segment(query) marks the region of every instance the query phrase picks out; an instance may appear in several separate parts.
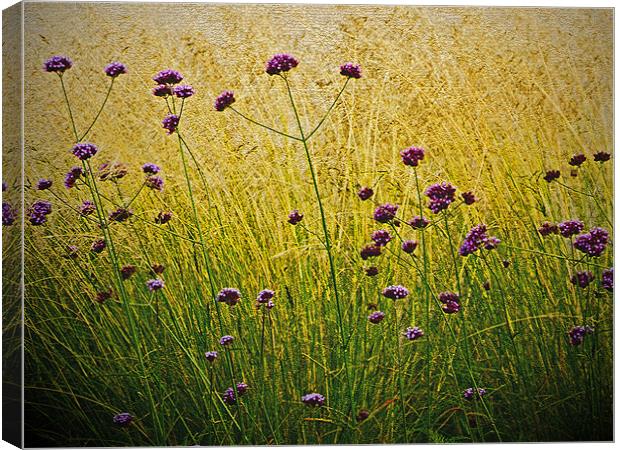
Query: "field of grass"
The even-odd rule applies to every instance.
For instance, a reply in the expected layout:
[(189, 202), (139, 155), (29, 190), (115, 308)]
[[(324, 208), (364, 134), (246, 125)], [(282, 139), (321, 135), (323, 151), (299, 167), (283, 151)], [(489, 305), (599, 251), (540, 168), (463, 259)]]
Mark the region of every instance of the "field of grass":
[[(25, 224), (25, 359), (26, 445), (89, 446), (284, 444), (612, 440), (613, 293), (601, 287), (602, 272), (613, 265), (613, 161), (594, 162), (595, 152), (613, 153), (612, 9), (545, 9), (163, 5), (30, 3), (25, 5), (25, 204), (48, 199), (53, 208), (44, 225)], [(185, 101), (178, 132), (167, 135), (160, 122), (169, 112), (164, 99), (151, 95), (152, 77), (166, 67), (180, 71), (196, 93)], [(112, 60), (125, 63), (129, 72), (116, 78), (104, 109), (84, 141), (95, 143), (100, 151), (87, 162), (94, 174), (67, 190), (62, 181), (69, 168), (81, 163), (70, 151), (92, 122), (111, 84), (102, 68)], [(542, 236), (537, 229), (546, 221), (556, 223), (580, 218), (586, 234), (593, 226), (607, 229), (610, 241), (601, 256), (586, 256), (561, 235)], [(212, 103), (225, 88), (235, 91), (234, 109), (293, 137), (315, 128), (346, 81), (338, 67), (349, 60), (361, 65), (363, 77), (350, 82), (312, 139), (292, 140), (249, 122), (230, 109), (215, 111)], [(470, 229), (482, 222), (502, 242), (495, 248), (460, 257), (458, 250)], [(19, 280), (17, 224), (4, 228), (4, 280)], [(455, 202), (436, 215), (428, 207), (427, 186), (446, 181), (457, 187)], [(58, 75), (41, 70), (44, 60), (58, 54), (70, 56), (75, 65), (62, 76), (75, 124), (74, 132)], [(294, 55), (300, 63), (283, 78), (265, 74), (265, 61), (282, 51)], [(378, 257), (362, 260), (360, 252), (379, 228), (393, 236)], [(160, 165), (164, 191), (143, 188), (143, 163)], [(97, 168), (108, 161), (125, 164), (127, 175), (115, 181), (98, 179)], [(396, 220), (380, 224), (372, 218), (376, 207), (387, 202), (399, 205)], [(412, 146), (425, 148), (425, 157), (416, 168), (404, 165), (399, 152)], [(6, 202), (19, 194), (19, 174), (5, 164)], [(438, 295), (444, 292), (459, 293), (459, 312), (444, 314)], [(214, 299), (227, 286), (239, 289), (242, 300), (233, 308)], [(105, 219), (110, 212), (131, 202), (132, 218), (119, 224)], [(242, 381), (250, 388), (232, 404), (225, 403), (224, 390)], [(594, 328), (579, 345), (571, 345), (568, 333), (575, 325)], [(391, 284), (407, 287), (409, 296), (395, 301), (381, 294)], [(274, 289), (273, 309), (255, 306), (260, 290)], [(584, 289), (570, 282), (578, 271), (591, 271), (595, 279)], [(76, 212), (83, 200), (93, 200), (98, 210), (86, 218)], [(417, 230), (405, 223), (418, 214), (431, 219), (429, 227)], [(324, 406), (307, 406), (301, 398), (310, 392), (324, 395)], [(124, 411), (134, 416), (130, 426), (117, 426), (111, 418)], [(375, 195), (364, 202), (356, 195), (361, 186), (372, 186)], [(486, 395), (468, 400), (463, 393), (467, 388), (484, 388)], [(401, 239), (419, 241), (413, 254), (401, 250)], [(414, 325), (425, 335), (410, 341), (402, 333)], [(108, 247), (100, 254), (90, 251), (93, 241), (104, 238)], [(138, 271), (122, 282), (119, 268), (132, 264)], [(296, 209), (304, 214), (299, 225), (288, 224), (288, 214)], [(470, 190), (478, 200), (471, 206), (461, 202), (461, 194)], [(367, 320), (375, 308), (386, 314), (378, 325)], [(174, 213), (168, 224), (154, 223), (162, 210)], [(39, 177), (53, 180), (51, 189), (35, 190)], [(163, 279), (165, 288), (151, 292), (147, 280)], [(543, 178), (549, 170), (560, 170), (560, 178), (547, 183)], [(587, 159), (579, 168), (568, 163), (578, 153)], [(223, 334), (236, 338), (231, 346), (219, 345)], [(289, 100), (286, 81), (290, 87), (300, 122)], [(379, 268), (376, 277), (365, 274), (370, 265)], [(213, 363), (204, 356), (207, 351), (219, 352)], [(162, 274), (153, 272), (154, 263), (166, 267)], [(76, 257), (69, 257), (68, 246), (77, 246)]]

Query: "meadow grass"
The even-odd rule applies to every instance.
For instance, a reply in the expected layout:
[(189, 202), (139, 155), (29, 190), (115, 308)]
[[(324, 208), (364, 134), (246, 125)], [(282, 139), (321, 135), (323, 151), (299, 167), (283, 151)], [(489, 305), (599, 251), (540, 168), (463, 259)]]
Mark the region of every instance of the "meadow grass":
[[(143, 23), (113, 31), (133, 6), (27, 4), (27, 29), (39, 28), (26, 42), (27, 82), (26, 111), (27, 206), (40, 198), (54, 202), (45, 226), (25, 226), (26, 443), (32, 445), (195, 445), (612, 440), (612, 294), (599, 287), (602, 271), (612, 265), (612, 246), (598, 258), (584, 258), (562, 236), (541, 237), (540, 224), (580, 218), (586, 226), (612, 229), (613, 195), (612, 162), (594, 163), (592, 154), (602, 150), (612, 153), (611, 12), (604, 10), (547, 10), (278, 7), (261, 7), (169, 6), (178, 23), (147, 5)], [(104, 98), (109, 100), (87, 138), (101, 149), (88, 164), (117, 161), (127, 164), (128, 174), (117, 182), (94, 179), (67, 191), (61, 177), (76, 161), (69, 151), (93, 120)], [(169, 112), (164, 101), (150, 95), (151, 76), (168, 66), (179, 70), (198, 93), (185, 101), (179, 134), (166, 135), (159, 122)], [(322, 126), (306, 144), (261, 128), (229, 110), (214, 112), (213, 100), (224, 88), (236, 91), (234, 108), (261, 123), (294, 136), (317, 125), (342, 87), (337, 65), (351, 60), (362, 65), (363, 78), (350, 81)], [(479, 198), (472, 206), (452, 204), (445, 213), (431, 214), (424, 189), (443, 180)], [(481, 222), (502, 241), (497, 249), (460, 257), (457, 251), (467, 232)], [(59, 82), (40, 68), (42, 61), (58, 52), (69, 54), (76, 63), (63, 77), (77, 129), (73, 132)], [(387, 202), (398, 204), (400, 220), (423, 214), (434, 222), (424, 231), (374, 222), (374, 207)], [(266, 59), (283, 50), (295, 55), (301, 63), (286, 75), (300, 119), (292, 109), (284, 82), (263, 72)], [(381, 227), (394, 236), (380, 257), (363, 261), (358, 252)], [(142, 188), (141, 166), (148, 161), (162, 166), (163, 192)], [(104, 11), (109, 13), (86, 41), (56, 30), (57, 23), (93, 25)], [(109, 93), (102, 67), (113, 58), (129, 67)], [(415, 170), (402, 164), (399, 152), (412, 145), (425, 147), (425, 158)], [(234, 308), (215, 302), (216, 293), (227, 286), (239, 289), (243, 298)], [(443, 314), (438, 295), (447, 291), (460, 293), (460, 312)], [(131, 202), (132, 219), (99, 227), (109, 212)], [(567, 332), (578, 324), (595, 328), (580, 346), (570, 346)], [(224, 403), (222, 393), (240, 381), (250, 388), (233, 406)], [(584, 290), (569, 282), (576, 270), (592, 270), (596, 280)], [(275, 289), (274, 309), (256, 308), (254, 298), (261, 289)], [(390, 300), (380, 294), (388, 285), (404, 285), (410, 292), (404, 300)], [(191, 21), (192, 12), (210, 24), (227, 23), (226, 37), (202, 30), (202, 20)], [(99, 213), (83, 219), (74, 211), (84, 199), (94, 200)], [(324, 407), (304, 406), (300, 397), (313, 391), (326, 396)], [(129, 428), (114, 426), (112, 416), (125, 411), (136, 417)], [(570, 156), (584, 152), (588, 161), (571, 177)], [(484, 398), (467, 402), (462, 393), (469, 387), (487, 389)], [(279, 18), (296, 18), (301, 29), (273, 29)], [(379, 325), (368, 322), (370, 304), (387, 314)], [(410, 342), (402, 336), (405, 328), (423, 328), (425, 336)], [(130, 263), (137, 267), (136, 275), (123, 282), (118, 269)], [(46, 192), (33, 189), (38, 177), (52, 178), (54, 185)], [(4, 239), (4, 261), (15, 255), (17, 241)], [(356, 195), (360, 186), (372, 186), (375, 196), (363, 202)], [(153, 222), (160, 211), (173, 211), (173, 220), (162, 226)], [(150, 292), (145, 282), (158, 277), (166, 281), (163, 290)], [(90, 252), (92, 241), (105, 237), (108, 247), (100, 254)], [(411, 256), (400, 249), (402, 239), (420, 242)], [(542, 177), (550, 169), (560, 169), (561, 178), (548, 184)], [(304, 213), (300, 225), (286, 223), (293, 208)], [(238, 50), (232, 44), (249, 30), (254, 38)], [(101, 305), (93, 299), (107, 289), (115, 294)], [(78, 258), (66, 258), (66, 245), (78, 245)], [(229, 348), (218, 344), (223, 334), (236, 337)], [(379, 275), (367, 277), (364, 267), (377, 265)], [(218, 350), (215, 362), (206, 361), (205, 351)], [(370, 412), (367, 420), (355, 420), (362, 408)], [(162, 275), (152, 272), (154, 263), (166, 266)]]

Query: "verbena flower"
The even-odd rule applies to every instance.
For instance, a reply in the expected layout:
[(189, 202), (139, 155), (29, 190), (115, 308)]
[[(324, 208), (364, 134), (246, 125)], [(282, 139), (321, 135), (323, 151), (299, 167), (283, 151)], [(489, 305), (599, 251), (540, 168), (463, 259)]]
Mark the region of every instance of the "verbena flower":
[(204, 353), (206, 358), (209, 362), (213, 362), (218, 356), (218, 352), (216, 351), (208, 351)]
[(161, 275), (165, 270), (165, 266), (161, 264), (157, 263), (155, 263), (151, 265), (151, 270), (156, 274)]
[(402, 299), (409, 295), (409, 291), (405, 287), (398, 285), (393, 285), (387, 287), (382, 290), (382, 295), (393, 300)]
[(161, 168), (160, 167), (153, 163), (145, 163), (142, 167), (142, 169), (144, 173), (154, 175), (160, 172)]
[(587, 334), (592, 334), (594, 331), (594, 329), (588, 326), (575, 326), (570, 329), (568, 333), (569, 337), (569, 341), (571, 345), (576, 346), (582, 344)]
[(408, 327), (403, 333), (406, 339), (410, 340), (408, 341), (413, 341), (423, 336), (424, 336), (424, 334), (423, 330), (418, 327)]
[(234, 288), (224, 288), (217, 294), (216, 301), (225, 303), (230, 306), (234, 306), (239, 302), (241, 298), (241, 294), (238, 289)]
[(2, 203), (2, 222), (3, 226), (8, 226), (13, 225), (16, 219), (17, 212), (8, 202), (4, 201)]
[(592, 257), (597, 257), (601, 255), (606, 248), (609, 240), (609, 234), (607, 230), (599, 227), (593, 227), (588, 233), (577, 236), (574, 240), (573, 245), (576, 249)]
[(91, 251), (95, 253), (100, 253), (105, 249), (106, 245), (106, 243), (104, 239), (99, 239), (95, 241), (94, 241), (92, 245), (91, 246)]
[(419, 216), (415, 216), (408, 222), (407, 222), (411, 227), (417, 229), (421, 229), (425, 228), (430, 224), (429, 220), (423, 217)]
[(375, 220), (381, 223), (388, 223), (394, 219), (399, 206), (394, 204), (387, 203), (377, 207), (374, 212), (373, 216)]
[(118, 162), (107, 162), (100, 165), (98, 169), (98, 177), (101, 181), (114, 180), (120, 179), (127, 175), (128, 171), (127, 167), (125, 164)]
[(136, 273), (136, 268), (135, 266), (130, 264), (131, 265), (127, 265), (123, 266), (120, 270), (123, 281), (128, 279)]
[(300, 222), (303, 218), (304, 216), (296, 209), (292, 211), (291, 211), (288, 216), (288, 222), (293, 225), (295, 225)]
[(614, 270), (612, 266), (611, 268), (607, 269), (602, 272), (602, 279), (601, 286), (605, 289), (609, 291), (613, 291), (613, 286), (614, 288), (613, 281)]
[(174, 114), (168, 114), (162, 121), (162, 127), (167, 130), (167, 134), (169, 135), (176, 131), (177, 128), (179, 124), (179, 120), (180, 120), (178, 116)]
[(88, 216), (94, 213), (95, 211), (95, 205), (92, 201), (88, 200), (84, 200), (82, 204), (80, 205), (79, 210), (80, 215), (84, 216)]
[(578, 167), (582, 165), (586, 160), (586, 156), (583, 154), (574, 154), (569, 161), (569, 165), (576, 167)]
[(485, 224), (479, 224), (471, 229), (467, 234), (459, 250), (459, 254), (464, 257), (469, 255), (477, 251), (482, 247), (487, 250), (491, 250), (495, 248), (499, 245), (500, 241), (497, 237), (488, 236), (487, 229)]
[(593, 155), (594, 157), (594, 161), (597, 162), (605, 162), (610, 160), (611, 156), (611, 154), (603, 151), (599, 151)]
[(177, 84), (183, 80), (183, 77), (178, 71), (170, 69), (166, 69), (161, 71), (153, 77), (153, 81), (154, 81), (159, 85), (172, 85)]
[(325, 398), (323, 395), (316, 393), (310, 393), (301, 397), (301, 401), (305, 404), (309, 406), (319, 406), (317, 407), (323, 406), (325, 402)]
[(457, 189), (449, 183), (445, 182), (441, 183), (433, 184), (426, 189), (425, 194), (430, 200), (428, 207), (434, 213), (438, 213), (443, 210), (447, 209), (450, 204), (454, 201), (454, 196)]
[(159, 212), (157, 216), (154, 221), (157, 224), (162, 224), (162, 225), (167, 223), (171, 220), (172, 216), (172, 212), (168, 211), (162, 211), (164, 212)]
[(72, 67), (73, 63), (69, 57), (60, 55), (50, 57), (44, 64), (44, 69), (48, 72), (55, 72), (61, 74)]
[(63, 256), (64, 258), (71, 259), (76, 259), (78, 256), (78, 247), (74, 245), (68, 245), (66, 248), (66, 252)]
[(544, 180), (549, 183), (556, 179), (558, 179), (560, 176), (560, 171), (558, 170), (549, 170), (551, 171), (547, 171), (544, 177)]
[(82, 161), (87, 160), (96, 154), (98, 150), (97, 146), (91, 143), (79, 143), (74, 145), (72, 149), (72, 153)]
[(267, 289), (263, 289), (265, 290), (260, 291), (257, 297), (257, 302), (263, 304), (261, 303), (266, 303), (274, 297), (275, 293), (273, 290)]
[(475, 196), (472, 192), (465, 192), (461, 194), (463, 201), (466, 205), (470, 205), (474, 204), (477, 200)]
[(221, 337), (220, 342), (221, 345), (226, 346), (232, 344), (233, 340), (234, 342), (234, 337), (229, 335), (224, 335), (226, 336)]
[(288, 54), (276, 54), (267, 62), (265, 70), (268, 75), (274, 75), (289, 71), (290, 70), (298, 65), (298, 60), (292, 56)]
[(510, 260), (505, 259), (501, 261), (503, 262), (502, 263), (504, 268), (508, 268), (510, 266), (511, 262)]
[(145, 186), (151, 189), (155, 190), (162, 191), (164, 186), (164, 181), (161, 177), (157, 176), (149, 176), (145, 181)]
[(590, 271), (577, 271), (570, 279), (571, 283), (582, 288), (586, 288), (594, 279), (594, 274)]
[(75, 186), (76, 181), (83, 175), (84, 175), (83, 169), (80, 167), (75, 166), (70, 169), (65, 176), (64, 182), (65, 188), (69, 189)]
[(51, 202), (44, 200), (39, 200), (34, 203), (29, 209), (28, 213), (29, 217), (29, 220), (32, 225), (42, 225), (47, 221), (46, 216), (52, 212), (52, 206)]
[(114, 424), (124, 427), (126, 427), (130, 425), (133, 420), (133, 416), (130, 414), (126, 412), (122, 413), (121, 413), (114, 416), (113, 419)]
[(165, 285), (163, 280), (159, 279), (151, 279), (146, 281), (146, 284), (148, 288), (151, 292), (154, 292), (163, 289), (164, 285)]
[(364, 409), (363, 409), (361, 410), (360, 410), (356, 417), (356, 419), (358, 422), (362, 422), (366, 420), (370, 415), (370, 413), (368, 410)]
[(487, 291), (489, 291), (491, 288), (490, 282), (491, 281), (487, 280), (483, 283), (483, 288)]
[(368, 317), (368, 319), (371, 323), (376, 324), (380, 323), (385, 317), (385, 313), (381, 311), (376, 311), (371, 313)]
[(381, 247), (378, 246), (373, 244), (371, 244), (362, 248), (360, 252), (361, 257), (364, 261), (365, 260), (371, 257), (375, 257), (380, 255), (381, 253)]
[(553, 234), (559, 234), (559, 228), (556, 224), (546, 221), (538, 228), (538, 232), (543, 236), (547, 236)]
[(366, 275), (371, 277), (376, 276), (379, 272), (378, 268), (375, 266), (371, 266), (365, 269), (365, 271)]
[(242, 396), (246, 393), (249, 388), (249, 387), (246, 383), (242, 382), (241, 382), (236, 385), (238, 395), (241, 396)]
[(133, 212), (131, 209), (119, 208), (109, 213), (109, 220), (112, 221), (118, 222), (120, 223), (125, 221), (130, 218), (133, 214)]
[(152, 88), (152, 94), (157, 97), (165, 97), (171, 95), (172, 95), (172, 90), (170, 86), (164, 84), (160, 84)]
[(8, 189), (8, 185), (7, 185), (6, 181), (2, 181), (2, 192), (4, 192)]
[(226, 90), (222, 92), (216, 99), (214, 105), (215, 110), (220, 112), (224, 110), (235, 102), (234, 92)]
[(185, 98), (191, 97), (195, 92), (193, 87), (189, 85), (181, 85), (174, 87), (173, 92), (176, 97), (184, 99)]
[(269, 310), (271, 310), (275, 305), (276, 304), (272, 301), (270, 300), (266, 303), (265, 307)]
[(369, 187), (361, 187), (357, 194), (359, 198), (363, 201), (369, 199), (374, 193), (374, 191)]
[(463, 397), (467, 400), (472, 400), (475, 398), (480, 398), (486, 395), (486, 390), (482, 388), (477, 388), (477, 392), (471, 387), (466, 389), (463, 393)]
[(110, 77), (114, 78), (122, 74), (126, 74), (127, 70), (126, 66), (122, 63), (118, 62), (111, 62), (111, 63), (107, 65), (104, 69), (105, 74)]
[(404, 252), (410, 254), (414, 252), (417, 247), (418, 243), (418, 242), (414, 240), (405, 240), (404, 242), (403, 240), (401, 247)]
[(49, 189), (52, 185), (52, 180), (46, 179), (39, 179), (37, 183), (36, 188), (38, 190), (45, 190)]
[(558, 228), (561, 235), (566, 238), (570, 237), (579, 233), (583, 230), (584, 226), (583, 222), (577, 219), (568, 220), (560, 223), (558, 223)]
[(443, 292), (439, 294), (439, 301), (443, 304), (442, 309), (445, 313), (449, 314), (453, 314), (459, 312), (460, 308), (459, 300), (459, 296), (457, 293), (447, 292)]
[(236, 399), (234, 390), (232, 387), (228, 387), (222, 395), (222, 400), (227, 404), (231, 405), (236, 403)]
[(385, 246), (391, 241), (392, 237), (388, 231), (386, 230), (380, 229), (382, 230), (377, 230), (372, 233), (371, 238), (375, 243), (378, 246)]
[(340, 74), (344, 76), (352, 78), (357, 79), (361, 78), (361, 68), (359, 64), (355, 64), (351, 62), (347, 62), (340, 66)]
[(413, 146), (408, 148), (401, 151), (400, 153), (402, 160), (403, 164), (407, 166), (417, 167), (420, 161), (424, 160), (425, 152), (424, 150), (425, 149)]
[(112, 292), (110, 289), (109, 291), (105, 291), (99, 292), (96, 294), (95, 301), (100, 304), (103, 304), (104, 302), (112, 297)]

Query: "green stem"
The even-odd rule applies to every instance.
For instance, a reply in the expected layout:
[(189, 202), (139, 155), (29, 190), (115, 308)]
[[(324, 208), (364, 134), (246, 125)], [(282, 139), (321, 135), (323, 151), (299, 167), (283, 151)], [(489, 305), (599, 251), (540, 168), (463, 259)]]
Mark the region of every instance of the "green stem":
[(333, 102), (327, 111), (324, 116), (317, 125), (306, 137), (306, 141), (308, 141), (311, 137), (321, 126), (328, 116), (329, 114), (336, 104), (341, 95), (344, 91), (347, 85), (351, 78), (347, 76), (347, 78), (341, 89), (337, 95)]
[(63, 94), (68, 110), (72, 127), (73, 132), (75, 137), (75, 143), (77, 144), (80, 140), (78, 136), (74, 119), (72, 111), (65, 87), (62, 72), (59, 76), (61, 84)]
[(256, 121), (230, 106), (228, 108), (250, 122), (262, 127), (278, 134), (289, 138), (294, 140), (301, 141), (303, 140), (303, 136), (302, 139), (277, 130), (273, 128)]
[(92, 128), (95, 124), (104, 108), (107, 102), (112, 89), (114, 84), (115, 77), (112, 77), (110, 85), (108, 89), (104, 100), (102, 104), (95, 117), (90, 125), (84, 133), (79, 139), (79, 141), (82, 141), (88, 134)]

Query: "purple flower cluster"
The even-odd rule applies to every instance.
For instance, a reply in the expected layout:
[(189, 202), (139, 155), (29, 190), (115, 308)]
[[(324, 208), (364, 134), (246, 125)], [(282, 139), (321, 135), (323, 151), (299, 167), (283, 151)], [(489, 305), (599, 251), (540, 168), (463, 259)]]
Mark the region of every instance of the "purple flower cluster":
[(52, 206), (51, 202), (44, 200), (39, 200), (34, 203), (30, 208), (28, 212), (29, 216), (29, 220), (32, 225), (40, 225), (44, 224), (47, 220), (46, 216), (52, 212)]
[(91, 251), (95, 253), (100, 253), (105, 249), (106, 245), (106, 243), (104, 239), (99, 239), (95, 241), (94, 241), (91, 246)]
[(602, 151), (593, 154), (594, 160), (596, 162), (605, 162), (610, 160), (612, 154)]
[(378, 268), (375, 266), (369, 266), (371, 267), (367, 267), (365, 270), (366, 275), (371, 277), (376, 276), (379, 272)]
[(551, 171), (547, 171), (544, 177), (544, 180), (548, 183), (552, 182), (554, 180), (559, 178), (560, 176), (560, 171), (558, 170), (549, 170)]
[(92, 201), (88, 200), (84, 200), (82, 204), (80, 205), (79, 210), (80, 215), (84, 216), (88, 216), (95, 212), (95, 205)]
[(368, 317), (368, 319), (371, 323), (376, 324), (380, 323), (385, 317), (385, 313), (381, 311), (376, 311), (371, 313)]
[(442, 309), (445, 313), (449, 314), (453, 314), (459, 312), (460, 308), (459, 299), (459, 295), (456, 293), (448, 292), (444, 292), (439, 294), (439, 301), (443, 304)]
[(477, 388), (477, 390), (473, 390), (475, 389), (470, 387), (470, 388), (465, 389), (463, 393), (463, 397), (467, 400), (472, 400), (475, 398), (480, 398), (486, 395), (486, 390), (482, 388)]
[(191, 97), (195, 93), (194, 88), (190, 85), (180, 85), (174, 87), (173, 92), (176, 97), (184, 99), (187, 98)]
[(161, 168), (155, 164), (153, 163), (145, 163), (142, 167), (143, 172), (147, 174), (154, 175), (160, 172)]
[(172, 212), (168, 211), (162, 211), (164, 212), (159, 212), (157, 216), (154, 220), (155, 224), (160, 224), (162, 225), (167, 223), (171, 220), (172, 216)]
[(222, 92), (215, 100), (214, 107), (216, 111), (222, 111), (231, 105), (235, 102), (234, 93), (233, 91), (227, 91)]
[(36, 188), (38, 190), (45, 190), (49, 189), (52, 185), (52, 180), (46, 179), (39, 179), (37, 183)]
[(49, 58), (44, 64), (44, 69), (48, 72), (55, 72), (61, 74), (65, 71), (71, 68), (73, 64), (72, 60), (69, 57), (58, 55)]
[(298, 60), (292, 56), (288, 54), (276, 54), (267, 62), (265, 70), (268, 75), (274, 75), (289, 71), (290, 70), (298, 65)]
[(120, 269), (121, 276), (123, 280), (127, 280), (128, 279), (136, 273), (136, 267), (133, 265), (129, 264), (124, 266)]
[(388, 231), (386, 230), (380, 229), (382, 230), (377, 230), (372, 233), (371, 238), (375, 243), (378, 246), (385, 246), (391, 241), (392, 237)]
[(111, 62), (111, 63), (107, 65), (104, 69), (105, 74), (110, 77), (114, 78), (122, 74), (126, 74), (127, 70), (126, 66), (122, 63), (118, 62)]
[(466, 205), (470, 205), (474, 204), (477, 200), (475, 196), (472, 192), (465, 192), (461, 194), (463, 201)]
[(429, 220), (423, 217), (419, 216), (414, 216), (408, 223), (412, 228), (417, 229), (421, 229), (425, 228), (430, 224)]
[(275, 296), (275, 292), (273, 290), (267, 289), (263, 289), (265, 290), (260, 291), (257, 297), (257, 303), (261, 304), (268, 303)]
[[(222, 400), (226, 403), (231, 405), (236, 403), (235, 391), (232, 387), (228, 387), (222, 396)], [(247, 391), (248, 385), (242, 382), (237, 384), (237, 392), (239, 396), (244, 395)]]
[(574, 274), (570, 279), (571, 283), (582, 288), (586, 288), (595, 278), (592, 272), (588, 271), (579, 271)]
[(399, 206), (391, 203), (387, 203), (379, 206), (375, 210), (373, 216), (375, 220), (381, 223), (388, 223), (394, 219)]
[(125, 413), (121, 413), (114, 416), (113, 419), (114, 424), (124, 427), (126, 427), (130, 425), (133, 420), (133, 416), (131, 414), (124, 412)]
[(344, 76), (357, 79), (361, 78), (361, 69), (360, 65), (351, 62), (347, 62), (340, 66), (340, 74)]
[(425, 194), (430, 200), (428, 207), (434, 213), (438, 213), (443, 210), (447, 209), (450, 204), (454, 201), (455, 197), (456, 188), (449, 183), (445, 182), (434, 184), (426, 188)]
[(166, 97), (170, 95), (172, 95), (172, 90), (170, 86), (162, 84), (153, 87), (152, 90), (152, 94), (157, 97)]
[(406, 298), (409, 294), (409, 291), (405, 287), (398, 285), (393, 285), (387, 287), (383, 289), (382, 294), (384, 297), (389, 298), (394, 300)]
[(7, 202), (3, 200), (2, 205), (2, 222), (3, 226), (10, 226), (15, 222), (17, 213), (15, 209)]
[(164, 281), (156, 278), (157, 279), (151, 279), (146, 282), (146, 284), (148, 288), (151, 292), (154, 292), (163, 289), (164, 285)]
[(288, 222), (293, 225), (300, 223), (304, 216), (296, 209), (292, 211), (291, 211), (288, 216)]
[(373, 244), (370, 244), (364, 247), (363, 247), (360, 253), (362, 260), (366, 260), (371, 257), (375, 257), (380, 255), (381, 253), (381, 247), (378, 246)]
[(177, 128), (179, 124), (179, 116), (178, 116), (174, 114), (170, 114), (166, 116), (165, 116), (163, 120), (162, 121), (162, 127), (167, 130), (167, 134), (169, 135), (176, 131)]
[(559, 232), (559, 228), (556, 224), (546, 221), (538, 228), (538, 232), (543, 236), (547, 236), (553, 234), (558, 234)]
[(98, 151), (97, 146), (91, 143), (79, 143), (74, 145), (72, 149), (72, 153), (79, 159), (83, 161), (87, 160), (95, 155)]
[(109, 213), (109, 220), (112, 221), (121, 223), (127, 220), (133, 215), (133, 211), (129, 209), (121, 208), (119, 208)]
[(319, 406), (317, 407), (323, 406), (325, 401), (325, 397), (323, 395), (316, 393), (310, 393), (301, 397), (301, 401), (305, 404), (309, 406)]
[(145, 186), (151, 189), (155, 190), (162, 191), (164, 186), (164, 181), (161, 177), (157, 176), (150, 176), (146, 178), (145, 182)]
[(613, 291), (613, 285), (614, 287), (613, 281), (614, 271), (613, 267), (608, 269), (607, 269), (602, 272), (602, 279), (601, 286), (605, 289), (609, 291)]
[(153, 77), (153, 81), (159, 85), (172, 85), (177, 84), (183, 80), (183, 77), (178, 71), (170, 69), (166, 69), (161, 71)]
[(418, 327), (408, 327), (403, 333), (406, 339), (410, 340), (408, 341), (413, 341), (423, 336), (424, 336), (424, 334), (423, 330)]
[(593, 227), (588, 233), (577, 236), (572, 245), (578, 250), (592, 257), (597, 257), (601, 255), (606, 248), (609, 240), (609, 234), (607, 230), (599, 227)]
[(76, 166), (71, 168), (67, 174), (65, 175), (64, 184), (67, 189), (74, 187), (76, 182), (84, 173), (83, 169), (80, 167)]
[(487, 229), (485, 224), (479, 224), (471, 229), (467, 234), (459, 250), (459, 254), (464, 257), (474, 253), (482, 247), (488, 250), (491, 250), (495, 248), (499, 245), (500, 241), (497, 237), (487, 236)]
[(414, 240), (405, 240), (404, 242), (403, 240), (401, 247), (404, 252), (410, 254), (414, 252), (417, 247), (418, 243), (418, 242)]
[(229, 335), (224, 335), (226, 336), (221, 337), (219, 342), (220, 342), (221, 345), (226, 346), (232, 344), (233, 340), (234, 342), (234, 337)]
[(576, 167), (578, 167), (582, 165), (586, 160), (586, 156), (583, 154), (574, 154), (569, 161), (569, 165)]
[(583, 222), (577, 219), (568, 220), (560, 223), (558, 223), (558, 228), (559, 232), (563, 237), (568, 238), (579, 233), (583, 230), (584, 226)]
[(369, 187), (361, 187), (357, 194), (359, 198), (363, 201), (364, 201), (370, 198), (374, 193), (374, 191)]
[(569, 337), (569, 341), (571, 345), (576, 346), (582, 344), (586, 335), (594, 332), (594, 328), (587, 326), (575, 326), (570, 329), (568, 333)]
[(218, 352), (216, 351), (209, 351), (205, 352), (205, 357), (209, 362), (213, 362), (218, 356)]
[(241, 298), (241, 294), (239, 290), (234, 288), (224, 288), (217, 294), (216, 301), (225, 303), (230, 306), (234, 306), (239, 302)]
[(425, 152), (423, 148), (416, 147), (412, 146), (400, 152), (403, 164), (407, 166), (417, 167), (420, 161), (424, 159)]

